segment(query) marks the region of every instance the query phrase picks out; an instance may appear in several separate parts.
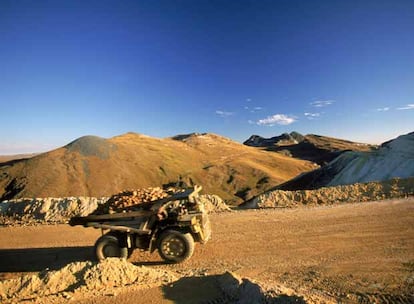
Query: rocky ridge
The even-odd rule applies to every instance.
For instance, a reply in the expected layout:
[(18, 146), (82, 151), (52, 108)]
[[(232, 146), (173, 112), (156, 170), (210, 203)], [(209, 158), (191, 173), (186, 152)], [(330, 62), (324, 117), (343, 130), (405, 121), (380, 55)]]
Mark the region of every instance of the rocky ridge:
[(293, 132), (289, 133), (284, 133), (278, 136), (267, 138), (262, 137), (257, 135), (253, 135), (243, 143), (245, 145), (280, 153), (292, 157), (314, 162), (320, 165), (324, 165), (337, 157), (346, 151), (369, 151), (376, 148), (376, 146), (349, 141), (330, 137), (311, 134), (303, 135), (297, 132)]

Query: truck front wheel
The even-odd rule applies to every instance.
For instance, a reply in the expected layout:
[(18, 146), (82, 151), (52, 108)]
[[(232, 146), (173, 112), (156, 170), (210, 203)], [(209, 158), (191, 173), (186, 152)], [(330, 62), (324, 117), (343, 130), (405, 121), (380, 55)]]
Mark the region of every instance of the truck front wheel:
[(161, 257), (166, 261), (172, 263), (180, 263), (190, 258), (194, 251), (194, 239), (190, 233), (183, 233), (179, 231), (175, 230), (166, 230), (159, 235), (158, 242), (158, 251)]
[(95, 246), (95, 252), (96, 256), (99, 261), (103, 260), (109, 257), (115, 257), (122, 258), (126, 259), (128, 256), (128, 248), (124, 247), (120, 247), (119, 242), (116, 236), (107, 234), (102, 236), (96, 241)]

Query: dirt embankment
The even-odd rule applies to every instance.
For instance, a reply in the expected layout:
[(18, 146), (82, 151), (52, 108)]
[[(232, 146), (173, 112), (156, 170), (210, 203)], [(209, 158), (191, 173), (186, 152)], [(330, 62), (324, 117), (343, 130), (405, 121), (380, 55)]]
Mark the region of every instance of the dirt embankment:
[[(125, 288), (132, 287), (136, 290), (160, 287), (167, 290), (173, 286), (182, 284), (185, 278), (178, 279), (177, 274), (171, 271), (156, 269), (144, 266), (136, 266), (125, 260), (116, 258), (110, 258), (99, 263), (93, 262), (73, 262), (56, 271), (44, 271), (35, 275), (25, 275), (20, 278), (7, 280), (0, 282), (0, 300), (4, 303), (30, 303), (34, 300), (38, 303), (46, 304), (53, 303), (63, 303), (84, 300), (89, 297), (110, 296), (116, 296), (118, 292), (122, 292)], [(292, 290), (279, 285), (270, 288), (246, 278), (241, 278), (230, 271), (219, 275), (212, 276), (207, 279), (210, 283), (210, 294), (214, 299), (214, 303), (278, 303), (277, 299), (285, 298), (294, 299), (296, 303), (305, 303), (303, 297), (295, 295)]]
[(358, 183), (351, 185), (346, 185), (330, 187), (325, 187), (314, 190), (307, 190), (289, 191), (277, 190), (268, 192), (258, 196), (252, 200), (239, 206), (246, 209), (255, 208), (295, 207), (300, 206), (329, 205), (341, 203), (363, 202), (397, 198), (402, 198), (414, 195), (414, 177), (405, 179), (393, 179), (388, 181), (378, 182)]
[[(124, 208), (139, 206), (143, 206), (152, 202), (158, 199), (167, 197), (179, 191), (178, 189), (163, 190), (160, 188), (145, 188), (135, 190), (125, 191), (116, 194), (109, 198), (81, 197), (49, 198), (29, 198), (17, 199), (0, 202), (0, 224), (5, 225), (47, 223), (67, 223), (70, 218), (76, 216), (86, 216), (94, 212), (105, 213), (122, 212)], [(232, 210), (218, 195), (204, 194), (197, 197), (204, 205), (206, 210), (210, 213), (228, 211)]]
[(60, 269), (55, 271), (44, 271), (36, 275), (26, 275), (16, 279), (7, 280), (0, 283), (0, 298), (3, 303), (36, 299), (39, 303), (39, 298), (43, 298), (54, 295), (55, 300), (62, 298), (58, 302), (71, 298), (73, 294), (85, 292), (98, 291), (110, 292), (113, 288), (132, 284), (141, 285), (158, 285), (170, 283), (178, 279), (170, 271), (153, 269), (144, 266), (138, 267), (124, 260), (115, 258), (107, 259), (100, 263), (92, 262), (77, 262), (71, 263)]

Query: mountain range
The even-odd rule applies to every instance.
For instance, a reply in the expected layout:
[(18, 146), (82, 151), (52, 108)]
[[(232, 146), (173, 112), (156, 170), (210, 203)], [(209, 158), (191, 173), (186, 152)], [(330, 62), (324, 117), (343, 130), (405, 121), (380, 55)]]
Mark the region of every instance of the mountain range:
[(216, 134), (202, 133), (185, 134), (163, 139), (151, 137), (135, 133), (128, 133), (107, 139), (95, 136), (85, 136), (77, 139), (63, 147), (27, 158), (8, 156), (6, 161), (0, 161), (0, 201), (16, 198), (29, 197), (109, 196), (122, 190), (158, 186), (176, 185), (180, 186), (203, 185), (205, 193), (217, 194), (229, 203), (236, 205), (270, 189), (296, 190), (301, 189), (313, 189), (324, 186), (414, 176), (414, 132), (383, 144), (379, 147), (320, 135), (302, 135), (296, 132), (292, 132), (269, 138), (253, 135), (242, 144)]
[(134, 133), (129, 133), (107, 139), (95, 136), (82, 137), (60, 148), (25, 159), (7, 161), (0, 164), (0, 201), (19, 197), (82, 196), (109, 196), (122, 190), (154, 186), (183, 184), (187, 185), (198, 184), (203, 185), (205, 193), (214, 193), (232, 203), (237, 204), (296, 176), (301, 173), (315, 169), (316, 165), (310, 162), (286, 156), (279, 153), (271, 153), (246, 146), (216, 134), (193, 134), (181, 135), (170, 138), (160, 139)]
[(320, 165), (325, 165), (346, 151), (370, 151), (377, 148), (375, 145), (370, 145), (362, 143), (358, 143), (346, 140), (313, 134), (303, 135), (297, 132), (292, 132), (290, 133), (284, 133), (278, 136), (268, 138), (264, 138), (257, 135), (253, 135), (243, 143), (246, 145), (256, 147), (264, 150), (282, 153), (295, 158), (312, 161)]

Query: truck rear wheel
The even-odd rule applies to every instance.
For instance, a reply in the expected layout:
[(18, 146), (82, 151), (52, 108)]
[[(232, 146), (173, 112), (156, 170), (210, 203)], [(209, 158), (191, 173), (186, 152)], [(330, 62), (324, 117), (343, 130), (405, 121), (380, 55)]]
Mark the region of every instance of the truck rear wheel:
[(180, 263), (190, 258), (194, 251), (194, 239), (190, 233), (183, 233), (179, 231), (175, 230), (167, 230), (162, 232), (158, 239), (158, 251), (161, 257), (166, 261), (172, 263)]
[(116, 236), (107, 234), (102, 236), (96, 241), (95, 246), (95, 252), (96, 256), (99, 261), (103, 260), (109, 257), (115, 257), (122, 258), (126, 259), (128, 256), (128, 248), (124, 247), (120, 247), (119, 242)]

